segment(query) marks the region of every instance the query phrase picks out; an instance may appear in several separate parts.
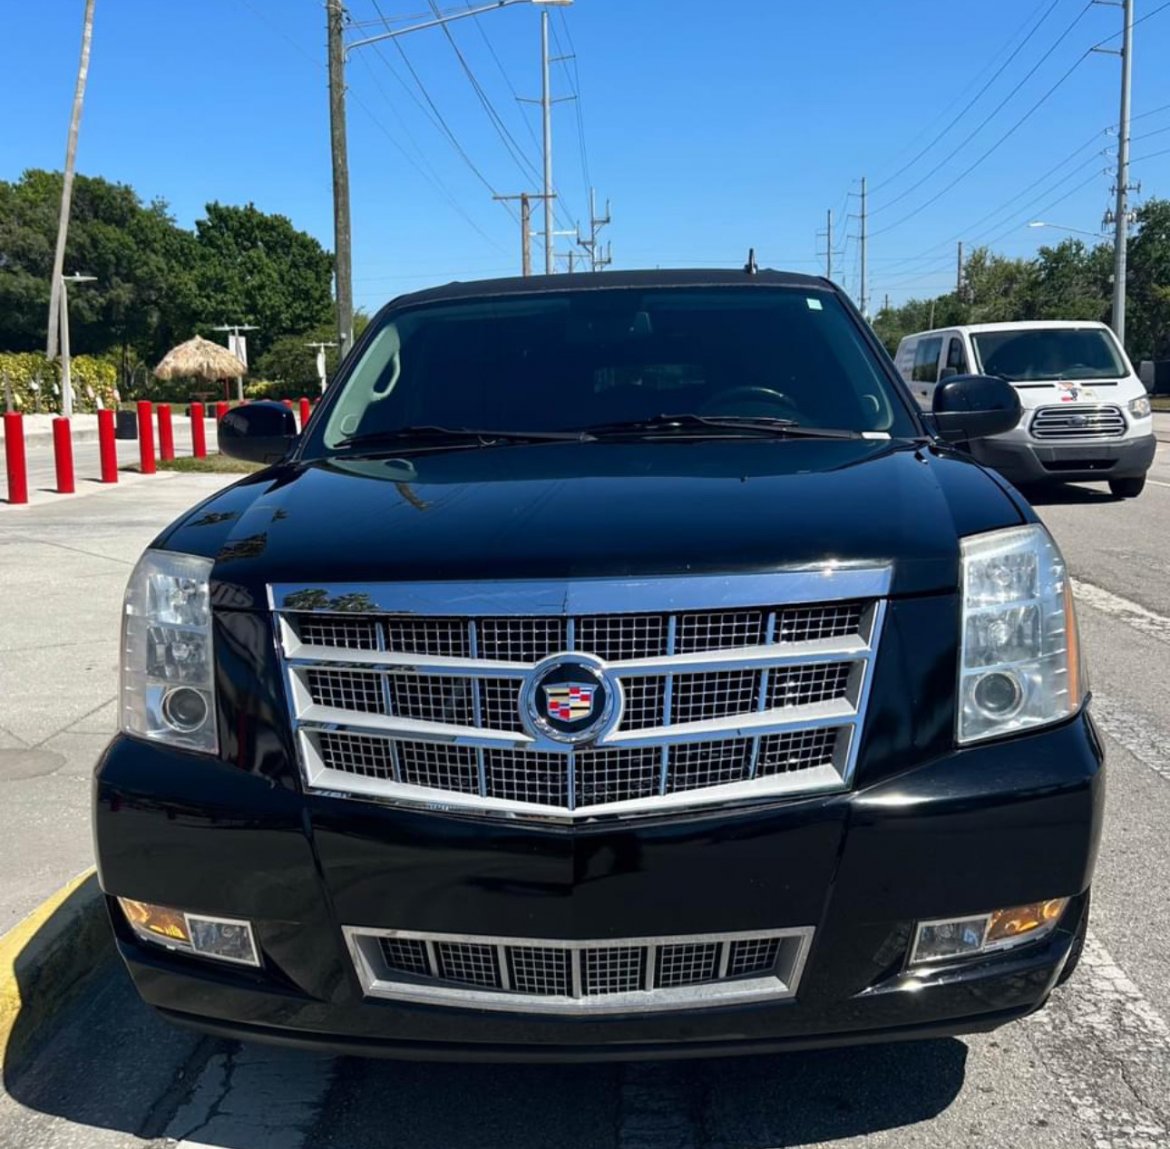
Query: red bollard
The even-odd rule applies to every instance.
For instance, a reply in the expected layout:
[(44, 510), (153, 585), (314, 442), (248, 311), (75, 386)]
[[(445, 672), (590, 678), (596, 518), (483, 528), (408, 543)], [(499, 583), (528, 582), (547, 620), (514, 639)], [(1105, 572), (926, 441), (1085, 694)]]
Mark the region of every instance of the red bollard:
[(57, 481), (57, 494), (71, 494), (75, 492), (74, 468), (70, 424), (69, 418), (60, 417), (53, 419), (52, 430)]
[(300, 422), (300, 427), (302, 432), (310, 418), (311, 408), (308, 398), (304, 397), (299, 399)]
[(8, 489), (8, 503), (13, 504), (28, 504), (28, 489), (27, 470), (23, 424), (23, 416), (17, 412), (10, 412), (4, 414), (5, 448)]
[(140, 451), (140, 469), (143, 474), (154, 474), (156, 470), (156, 464), (154, 446), (153, 407), (151, 401), (141, 400), (137, 404), (139, 441)]
[(217, 424), (223, 419), (230, 409), (230, 404), (225, 401), (218, 401), (216, 404), (216, 420)]
[(159, 452), (159, 459), (169, 461), (175, 459), (172, 416), (170, 404), (159, 404), (157, 408)]
[(115, 411), (104, 408), (98, 411), (98, 421), (101, 479), (102, 483), (116, 483), (118, 479), (118, 462), (115, 435)]
[(207, 457), (206, 436), (204, 418), (204, 405), (200, 402), (191, 402), (190, 411), (193, 451), (193, 458), (203, 458)]

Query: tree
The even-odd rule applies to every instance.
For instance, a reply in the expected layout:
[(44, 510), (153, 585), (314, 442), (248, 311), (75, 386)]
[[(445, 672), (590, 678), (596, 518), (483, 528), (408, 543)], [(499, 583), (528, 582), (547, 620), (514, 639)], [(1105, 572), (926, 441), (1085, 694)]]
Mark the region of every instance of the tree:
[(1055, 247), (1042, 247), (1033, 263), (1021, 309), (1023, 318), (1045, 320), (1073, 318), (1102, 321), (1109, 319), (1111, 305), (1112, 247), (1101, 243), (1090, 250), (1080, 239), (1070, 238)]
[[(284, 384), (289, 390), (308, 394), (315, 393), (320, 385), (316, 364), (316, 350), (308, 344), (320, 342), (327, 343), (336, 340), (336, 323), (331, 319), (325, 323), (303, 334), (282, 336), (274, 340), (266, 352), (255, 361), (253, 374), (259, 378)], [(326, 376), (331, 378), (338, 366), (338, 348), (326, 348)], [(355, 340), (369, 323), (369, 316), (359, 310), (354, 317)]]
[(1170, 359), (1170, 200), (1150, 200), (1137, 211), (1137, 231), (1129, 245), (1129, 257), (1127, 342), (1132, 358)]
[(196, 222), (197, 262), (195, 272), (199, 296), (199, 316), (205, 327), (224, 322), (255, 324), (259, 329), (251, 334), (249, 343), (259, 356), (281, 335), (306, 333), (328, 321), (331, 311), (332, 256), (311, 236), (294, 228), (286, 216), (265, 214), (251, 204), (241, 207), (210, 203), (205, 218)]

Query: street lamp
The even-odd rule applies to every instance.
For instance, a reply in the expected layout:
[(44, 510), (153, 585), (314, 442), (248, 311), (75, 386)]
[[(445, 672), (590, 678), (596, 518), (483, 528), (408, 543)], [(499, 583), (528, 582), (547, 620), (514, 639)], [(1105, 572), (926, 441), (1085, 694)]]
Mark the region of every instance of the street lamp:
[[(462, 9), (396, 30), (391, 30), (346, 44), (343, 37), (345, 14), (342, 0), (326, 0), (329, 59), (329, 76), (334, 212), (336, 292), (339, 354), (343, 359), (352, 345), (353, 309), (352, 280), (352, 247), (345, 97), (345, 67), (349, 54), (359, 48), (523, 3), (541, 6), (546, 20), (548, 7), (568, 7), (574, 0), (498, 0), (476, 7)], [(549, 147), (546, 128), (546, 184), (549, 161)]]
[(73, 394), (71, 378), (71, 359), (69, 329), (69, 313), (67, 283), (74, 284), (97, 281), (95, 276), (75, 273), (70, 276), (61, 275), (60, 282), (61, 299), (60, 320), (62, 412), (63, 418), (71, 418), (73, 411)]
[(1053, 223), (1045, 221), (1032, 221), (1027, 226), (1034, 229), (1047, 228), (1076, 234), (1089, 236), (1096, 239), (1103, 239), (1107, 238), (1104, 234)]

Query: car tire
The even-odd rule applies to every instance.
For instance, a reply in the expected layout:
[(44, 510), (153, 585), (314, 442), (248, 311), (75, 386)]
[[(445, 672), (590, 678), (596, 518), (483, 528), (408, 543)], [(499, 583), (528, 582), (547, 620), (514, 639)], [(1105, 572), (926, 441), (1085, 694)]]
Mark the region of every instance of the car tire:
[(1086, 894), (1085, 903), (1080, 922), (1067, 959), (1063, 968), (1056, 982), (1057, 986), (1062, 986), (1071, 978), (1080, 962), (1086, 941), (1091, 901), (1091, 891)]
[(1111, 493), (1118, 498), (1133, 498), (1139, 496), (1142, 492), (1146, 483), (1146, 475), (1137, 477), (1110, 479), (1109, 484)]

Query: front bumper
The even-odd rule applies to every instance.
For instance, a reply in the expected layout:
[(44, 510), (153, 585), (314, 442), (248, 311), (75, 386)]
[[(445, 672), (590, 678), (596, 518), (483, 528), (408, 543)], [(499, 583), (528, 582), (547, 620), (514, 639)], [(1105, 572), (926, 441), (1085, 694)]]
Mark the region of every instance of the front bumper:
[[(106, 751), (96, 777), (95, 829), (101, 881), (106, 893), (254, 922), (264, 962), (261, 970), (224, 966), (139, 942), (111, 902), (119, 948), (143, 999), (177, 1021), (216, 1033), (353, 1053), (474, 1060), (595, 1059), (756, 1052), (959, 1033), (990, 1028), (1042, 1006), (1068, 956), (1092, 877), (1104, 797), (1100, 747), (1086, 715), (1053, 730), (953, 754), (853, 793), (792, 801), (770, 807), (570, 829), (507, 825), (326, 798), (307, 798), (288, 787), (234, 767), (120, 738)], [(816, 929), (802, 980), (794, 1000), (609, 1016), (550, 1016), (364, 998), (343, 941), (342, 925), (574, 940), (811, 926)], [(1074, 898), (1055, 933), (1042, 941), (990, 958), (909, 976), (904, 965), (915, 922), (1056, 897)]]
[(1148, 471), (1156, 454), (1157, 443), (1153, 433), (1142, 437), (1083, 443), (1064, 442), (1053, 444), (1030, 439), (1022, 441), (996, 437), (971, 442), (971, 452), (980, 463), (999, 472), (1011, 482), (1021, 484), (1078, 481), (1105, 481), (1110, 479), (1140, 477)]

